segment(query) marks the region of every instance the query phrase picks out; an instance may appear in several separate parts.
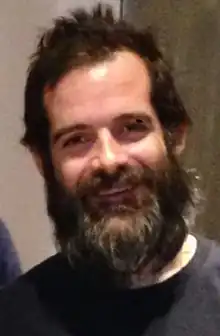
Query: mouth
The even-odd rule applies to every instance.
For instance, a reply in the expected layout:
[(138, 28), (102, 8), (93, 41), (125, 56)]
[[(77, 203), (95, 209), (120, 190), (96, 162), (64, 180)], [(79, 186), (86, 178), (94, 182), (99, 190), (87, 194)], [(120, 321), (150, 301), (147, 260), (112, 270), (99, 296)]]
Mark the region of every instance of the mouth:
[(136, 188), (129, 186), (126, 187), (114, 188), (106, 190), (100, 191), (98, 195), (97, 196), (98, 199), (107, 203), (112, 203), (121, 202), (125, 199), (132, 196), (131, 195), (134, 193), (134, 189)]

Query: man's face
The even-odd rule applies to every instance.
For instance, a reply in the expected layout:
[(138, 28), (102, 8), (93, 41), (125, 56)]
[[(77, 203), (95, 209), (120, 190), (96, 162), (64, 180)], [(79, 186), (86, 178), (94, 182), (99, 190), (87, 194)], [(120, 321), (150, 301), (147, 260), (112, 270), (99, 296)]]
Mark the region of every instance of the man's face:
[[(48, 110), (51, 129), (51, 146), (53, 165), (58, 172), (62, 182), (66, 188), (71, 189), (77, 188), (85, 179), (91, 178), (100, 170), (112, 175), (120, 166), (147, 166), (154, 170), (160, 168), (164, 163), (166, 156), (166, 150), (162, 130), (151, 103), (151, 84), (149, 75), (143, 62), (135, 55), (129, 52), (118, 52), (113, 59), (91, 67), (71, 71), (59, 82), (53, 91), (49, 92), (46, 97), (46, 105)], [(106, 191), (101, 190), (96, 196), (98, 202), (105, 199), (111, 203), (120, 202), (124, 196), (122, 190), (117, 190), (117, 185)]]
[[(71, 71), (61, 79), (54, 89), (46, 91), (45, 102), (51, 128), (51, 157), (56, 179), (72, 200), (76, 199), (80, 202), (84, 220), (80, 224), (71, 223), (80, 226), (74, 233), (86, 241), (86, 247), (91, 246), (97, 251), (102, 250), (102, 254), (113, 260), (113, 266), (123, 270), (127, 268), (134, 269), (142, 260), (149, 244), (156, 238), (155, 230), (159, 233), (160, 229), (159, 224), (160, 218), (156, 193), (157, 185), (169, 168), (169, 160), (161, 126), (151, 103), (151, 81), (145, 65), (139, 57), (132, 53), (124, 51), (115, 53), (114, 58), (93, 66), (81, 68)], [(153, 230), (151, 221), (153, 220), (157, 222)], [(62, 208), (62, 196), (58, 205)]]

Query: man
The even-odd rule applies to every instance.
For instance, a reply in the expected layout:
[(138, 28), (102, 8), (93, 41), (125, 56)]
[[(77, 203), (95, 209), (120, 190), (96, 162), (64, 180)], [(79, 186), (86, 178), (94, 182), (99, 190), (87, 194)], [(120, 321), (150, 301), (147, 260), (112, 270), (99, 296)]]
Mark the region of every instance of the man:
[(191, 176), (180, 166), (178, 158), (184, 148), (186, 133), (190, 119), (176, 91), (171, 74), (149, 31), (138, 31), (127, 23), (113, 18), (112, 10), (97, 6), (91, 14), (81, 10), (72, 13), (69, 17), (57, 19), (54, 24), (41, 38), (29, 69), (25, 93), (25, 132), (22, 142), (30, 151), (45, 182), (48, 214), (54, 223), (54, 230), (59, 253), (32, 269), (1, 294), (0, 301), (0, 329), (3, 336), (26, 335), (77, 335), (131, 335), (135, 336), (160, 335), (178, 336), (187, 335), (219, 335), (220, 323), (220, 299), (219, 248), (214, 242), (194, 237), (190, 233), (195, 217), (198, 200), (198, 192)]
[(12, 241), (11, 236), (7, 228), (2, 220), (0, 218), (0, 289), (4, 287), (14, 281), (17, 277), (21, 275), (21, 271), (20, 262), (18, 257), (17, 252)]

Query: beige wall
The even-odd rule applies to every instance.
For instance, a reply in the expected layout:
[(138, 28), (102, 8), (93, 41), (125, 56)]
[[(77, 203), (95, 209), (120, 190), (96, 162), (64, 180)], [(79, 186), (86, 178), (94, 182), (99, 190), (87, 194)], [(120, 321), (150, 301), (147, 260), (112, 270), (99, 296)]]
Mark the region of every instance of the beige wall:
[[(68, 8), (79, 5), (88, 7), (98, 2), (94, 0), (86, 0), (82, 1), (64, 0), (57, 1), (53, 0), (21, 0), (17, 1), (13, 0), (8, 0), (1, 3), (0, 20), (0, 217), (7, 222), (9, 228), (20, 255), (24, 271), (28, 269), (49, 255), (55, 252), (52, 240), (52, 232), (50, 224), (45, 211), (43, 185), (29, 154), (19, 144), (19, 139), (22, 133), (23, 97), (23, 92), (25, 80), (25, 75), (28, 64), (28, 58), (34, 48), (39, 28), (47, 26), (53, 16), (63, 14)], [(112, 4), (118, 14), (119, 8), (119, 0), (102, 1)]]

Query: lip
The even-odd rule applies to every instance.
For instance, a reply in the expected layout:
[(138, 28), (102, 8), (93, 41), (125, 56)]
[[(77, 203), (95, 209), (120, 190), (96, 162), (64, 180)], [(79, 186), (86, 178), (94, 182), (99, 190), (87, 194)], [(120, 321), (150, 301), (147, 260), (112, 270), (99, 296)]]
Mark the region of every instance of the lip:
[(103, 191), (98, 194), (98, 198), (102, 203), (102, 201), (106, 203), (119, 203), (126, 199), (126, 198), (130, 197), (134, 189), (134, 187), (125, 187), (123, 188), (117, 188), (104, 191)]
[(122, 194), (131, 190), (133, 188), (129, 187), (123, 187), (119, 188), (114, 188), (109, 190), (103, 191), (100, 192), (98, 196), (101, 197), (109, 197)]

